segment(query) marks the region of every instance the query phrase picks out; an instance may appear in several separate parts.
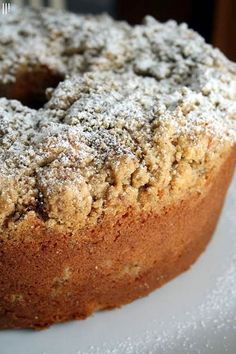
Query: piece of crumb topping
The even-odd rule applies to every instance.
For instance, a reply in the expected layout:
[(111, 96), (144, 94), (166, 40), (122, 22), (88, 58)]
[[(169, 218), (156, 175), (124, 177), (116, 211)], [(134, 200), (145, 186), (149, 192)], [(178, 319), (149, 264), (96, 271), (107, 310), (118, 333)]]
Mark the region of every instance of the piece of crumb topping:
[[(0, 221), (3, 228), (34, 213), (50, 228), (75, 232), (84, 227), (94, 225), (105, 215), (115, 215), (131, 206), (143, 210), (157, 209), (193, 191), (201, 191), (210, 175), (220, 164), (225, 154), (236, 143), (236, 66), (225, 58), (220, 51), (205, 43), (203, 38), (183, 24), (179, 25), (172, 21), (162, 24), (150, 17), (146, 17), (143, 24), (133, 27), (123, 22), (117, 22), (106, 16), (78, 16), (52, 10), (41, 11), (29, 9), (23, 12), (18, 9), (4, 19), (0, 26), (0, 82), (5, 83), (13, 81), (21, 65), (33, 66), (40, 63), (66, 75), (65, 80), (55, 89), (47, 89), (48, 103), (38, 111), (24, 106), (16, 100), (0, 99)], [(41, 54), (36, 57), (36, 50)]]

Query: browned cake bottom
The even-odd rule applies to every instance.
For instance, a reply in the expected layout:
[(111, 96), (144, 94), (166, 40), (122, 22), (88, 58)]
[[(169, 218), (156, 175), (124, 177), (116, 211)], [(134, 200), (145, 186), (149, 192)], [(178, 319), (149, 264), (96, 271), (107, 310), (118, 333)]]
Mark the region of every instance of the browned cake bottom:
[(231, 154), (227, 159), (219, 172), (204, 194), (195, 194), (177, 204), (164, 209), (159, 214), (137, 215), (131, 210), (121, 217), (99, 225), (92, 229), (82, 232), (79, 242), (67, 235), (43, 234), (39, 225), (32, 225), (31, 233), (34, 237), (27, 237), (21, 241), (10, 240), (0, 243), (0, 328), (23, 327), (31, 327), (38, 328), (48, 326), (53, 323), (74, 319), (81, 319), (86, 317), (96, 310), (117, 307), (145, 295), (187, 269), (197, 258), (206, 246), (215, 227), (232, 174), (235, 162)]

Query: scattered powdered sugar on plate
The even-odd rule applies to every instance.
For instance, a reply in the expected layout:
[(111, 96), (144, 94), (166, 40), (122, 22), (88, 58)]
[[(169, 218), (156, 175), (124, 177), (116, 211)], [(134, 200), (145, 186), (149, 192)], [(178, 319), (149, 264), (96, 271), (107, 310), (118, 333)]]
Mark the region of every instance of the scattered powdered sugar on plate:
[[(171, 316), (171, 321), (167, 323), (161, 315), (161, 320), (157, 319), (147, 324), (148, 329), (138, 336), (130, 336), (116, 343), (107, 342), (97, 346), (90, 345), (85, 351), (79, 350), (74, 354), (163, 354), (180, 354), (189, 353), (204, 354), (208, 353), (221, 354), (226, 353), (235, 354), (236, 318), (236, 238), (234, 238), (236, 230), (235, 226), (234, 215), (236, 208), (236, 179), (235, 177), (224, 213), (224, 226), (220, 227), (219, 231), (226, 232), (225, 226), (227, 225), (231, 234), (231, 240), (230, 250), (226, 256), (223, 252), (219, 261), (226, 264), (223, 271), (215, 278), (214, 285), (206, 290), (205, 296), (196, 307), (191, 305), (191, 299), (189, 299), (189, 310), (184, 313), (180, 319), (176, 316)], [(215, 264), (209, 263), (208, 266), (211, 267)], [(143, 317), (140, 321), (145, 320), (145, 313)], [(224, 234), (219, 237), (228, 237)]]
[[(86, 352), (78, 350), (76, 354), (130, 354), (181, 353), (180, 351), (176, 352), (177, 347), (182, 353), (206, 353), (210, 352), (215, 353), (215, 344), (212, 340), (208, 338), (208, 333), (210, 327), (215, 336), (220, 336), (223, 341), (224, 353), (229, 351), (226, 334), (222, 336), (222, 332), (226, 332), (230, 328), (236, 334), (236, 312), (235, 308), (236, 300), (236, 254), (231, 259), (231, 264), (223, 276), (218, 278), (214, 289), (207, 294), (205, 301), (200, 306), (190, 313), (185, 314), (186, 321), (179, 322), (177, 318), (173, 317), (171, 327), (175, 327), (174, 335), (167, 330), (162, 332), (151, 330), (145, 332), (142, 337), (134, 338), (128, 337), (123, 341), (114, 345), (104, 343), (101, 347), (90, 346)], [(201, 333), (200, 346), (199, 345), (199, 332)], [(194, 332), (197, 332), (197, 338), (194, 337)], [(155, 320), (152, 326), (155, 329)], [(157, 327), (161, 327), (160, 322)], [(206, 351), (202, 351), (201, 346)], [(234, 313), (231, 309), (234, 308)]]

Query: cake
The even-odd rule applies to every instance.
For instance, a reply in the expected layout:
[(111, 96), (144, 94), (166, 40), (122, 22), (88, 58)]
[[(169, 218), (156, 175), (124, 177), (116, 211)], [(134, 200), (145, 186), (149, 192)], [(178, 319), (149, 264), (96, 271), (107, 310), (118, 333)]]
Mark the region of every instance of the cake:
[(124, 22), (115, 21), (108, 16), (80, 16), (51, 9), (15, 8), (11, 14), (3, 18), (0, 27), (0, 292), (0, 328), (43, 328), (55, 323), (73, 319), (82, 319), (98, 310), (119, 307), (151, 292), (190, 267), (205, 248), (214, 231), (235, 166), (236, 154), (236, 65), (228, 60), (220, 51), (205, 43), (202, 37), (184, 25), (171, 21), (162, 24), (148, 15), (141, 24), (133, 27)]

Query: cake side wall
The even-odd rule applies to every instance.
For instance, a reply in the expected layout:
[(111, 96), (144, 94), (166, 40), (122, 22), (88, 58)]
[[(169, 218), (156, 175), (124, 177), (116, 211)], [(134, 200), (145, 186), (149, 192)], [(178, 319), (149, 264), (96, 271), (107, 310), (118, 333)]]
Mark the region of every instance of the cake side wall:
[(19, 243), (14, 239), (0, 242), (0, 328), (19, 327), (45, 327), (55, 322), (59, 322), (71, 319), (80, 319), (86, 317), (96, 310), (120, 306), (137, 298), (145, 295), (187, 269), (196, 259), (206, 246), (214, 230), (235, 165), (235, 150), (226, 160), (217, 174), (212, 180), (204, 194), (192, 194), (175, 205), (164, 208), (161, 213), (154, 213), (138, 214), (135, 210), (129, 209), (126, 214), (102, 223), (86, 231), (76, 239), (67, 234), (63, 235), (42, 232), (40, 225), (28, 225), (35, 240), (26, 237)]

